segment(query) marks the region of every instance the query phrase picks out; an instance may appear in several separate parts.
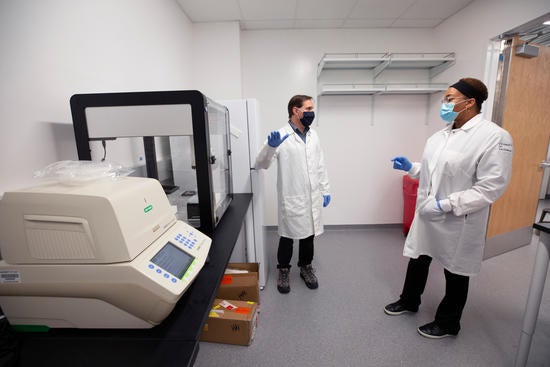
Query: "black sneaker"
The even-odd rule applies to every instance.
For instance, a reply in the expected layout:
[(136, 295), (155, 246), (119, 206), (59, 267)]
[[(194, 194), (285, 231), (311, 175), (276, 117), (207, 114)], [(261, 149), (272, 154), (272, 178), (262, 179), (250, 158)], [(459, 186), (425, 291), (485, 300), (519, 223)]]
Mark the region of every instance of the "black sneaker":
[(419, 334), (425, 337), (434, 339), (438, 339), (457, 335), (459, 331), (450, 330), (443, 327), (435, 321), (431, 322), (422, 326), (420, 326), (417, 330)]
[(384, 307), (384, 312), (389, 315), (394, 316), (400, 315), (404, 313), (410, 312), (414, 313), (418, 311), (418, 308), (414, 309), (407, 308), (400, 302), (402, 301), (399, 301), (389, 304)]
[(300, 274), (301, 278), (305, 281), (306, 286), (311, 289), (315, 289), (318, 288), (318, 281), (315, 275), (314, 274), (311, 264), (307, 264), (309, 265), (301, 266), (300, 269)]
[(277, 288), (279, 292), (285, 294), (290, 292), (289, 275), (289, 273), (290, 269), (286, 268), (280, 268), (279, 271), (278, 281), (277, 284)]

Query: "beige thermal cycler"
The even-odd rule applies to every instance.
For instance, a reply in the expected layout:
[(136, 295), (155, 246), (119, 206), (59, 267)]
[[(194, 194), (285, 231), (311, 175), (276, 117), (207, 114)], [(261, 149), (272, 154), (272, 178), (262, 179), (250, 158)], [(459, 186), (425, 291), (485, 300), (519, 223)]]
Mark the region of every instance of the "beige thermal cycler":
[(76, 186), (52, 183), (5, 193), (0, 203), (0, 306), (11, 323), (17, 325), (37, 325), (58, 328), (149, 328), (160, 323), (170, 312), (203, 266), (210, 248), (211, 240), (196, 229), (177, 219), (159, 182), (153, 179), (132, 177), (121, 177), (116, 179), (106, 178)]

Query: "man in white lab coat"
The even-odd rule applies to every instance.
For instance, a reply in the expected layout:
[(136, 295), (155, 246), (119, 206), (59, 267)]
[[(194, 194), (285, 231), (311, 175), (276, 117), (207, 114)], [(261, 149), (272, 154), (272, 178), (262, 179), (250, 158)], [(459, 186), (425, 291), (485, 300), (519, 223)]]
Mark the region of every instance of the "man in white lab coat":
[(447, 127), (437, 132), (427, 140), (421, 162), (412, 163), (406, 157), (396, 157), (392, 160), (394, 168), (406, 171), (412, 177), (420, 177), (415, 214), (404, 248), (404, 256), (410, 257), (402, 293), (398, 301), (384, 307), (385, 314), (398, 315), (408, 312), (417, 312), (427, 279), (430, 263), (433, 257), (443, 266), (446, 282), (445, 295), (437, 310), (434, 321), (417, 328), (420, 335), (430, 338), (440, 338), (457, 335), (460, 329), (460, 320), (468, 293), (469, 277), (479, 273), (482, 260), (490, 205), (503, 194), (510, 180), (513, 150), (511, 135), (493, 122), (483, 119), (480, 113), (482, 103), (487, 99), (487, 88), (480, 80), (464, 77), (446, 91), (440, 110), (440, 116), (447, 123)]
[(278, 218), (278, 233), (280, 238), (277, 256), (279, 273), (278, 284), (278, 290), (282, 293), (288, 293), (290, 289), (289, 275), (294, 239), (299, 240), (299, 259), (300, 275), (308, 288), (313, 289), (318, 288), (318, 282), (311, 265), (314, 253), (314, 237), (323, 233), (323, 226), (321, 213), (322, 207), (326, 207), (330, 201), (328, 177), (318, 135), (310, 126), (314, 118), (314, 106), (312, 97), (304, 95), (296, 95), (289, 100), (288, 107), (289, 122), (277, 131), (271, 132), (258, 155), (256, 162), (256, 169), (267, 169), (276, 158), (277, 162)]

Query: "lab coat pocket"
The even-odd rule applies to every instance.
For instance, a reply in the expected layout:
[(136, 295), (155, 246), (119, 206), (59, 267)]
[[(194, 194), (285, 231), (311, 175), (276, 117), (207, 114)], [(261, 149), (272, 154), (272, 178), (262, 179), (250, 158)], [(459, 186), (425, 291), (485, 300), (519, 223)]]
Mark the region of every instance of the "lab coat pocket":
[(295, 196), (288, 196), (284, 197), (283, 202), (283, 212), (284, 216), (289, 217), (300, 217), (305, 215), (307, 211), (306, 204), (306, 200), (304, 195), (297, 195)]
[(426, 196), (422, 201), (418, 201), (416, 207), (418, 213), (421, 213), (424, 208), (428, 203), (429, 201), (433, 199), (433, 197), (431, 196)]
[(435, 197), (433, 196), (428, 196), (418, 203), (417, 208), (417, 213), (422, 216), (424, 217), (428, 217), (431, 215), (429, 207), (429, 205), (435, 203)]
[(436, 200), (434, 196), (429, 196), (419, 203), (417, 213), (427, 221), (436, 222), (440, 222), (445, 221), (446, 213), (440, 211), (436, 208), (432, 208), (435, 204)]

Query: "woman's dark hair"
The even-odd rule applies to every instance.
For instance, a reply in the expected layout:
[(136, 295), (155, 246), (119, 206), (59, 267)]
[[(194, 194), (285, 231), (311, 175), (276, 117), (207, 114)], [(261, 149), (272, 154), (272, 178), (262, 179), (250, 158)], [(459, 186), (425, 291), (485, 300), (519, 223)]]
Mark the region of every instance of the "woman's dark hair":
[(480, 112), (482, 103), (488, 98), (488, 93), (487, 88), (483, 82), (477, 79), (473, 78), (463, 78), (459, 80), (459, 82), (455, 83), (454, 87), (467, 97), (470, 98), (475, 98), (478, 112)]

